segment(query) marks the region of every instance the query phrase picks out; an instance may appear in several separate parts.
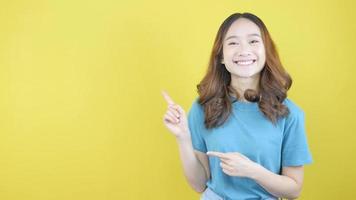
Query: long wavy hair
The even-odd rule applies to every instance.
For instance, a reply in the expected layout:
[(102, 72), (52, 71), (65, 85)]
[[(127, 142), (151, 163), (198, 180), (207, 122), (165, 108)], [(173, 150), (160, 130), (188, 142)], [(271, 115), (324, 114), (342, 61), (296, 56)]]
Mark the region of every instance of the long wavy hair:
[(282, 103), (287, 96), (287, 92), (292, 84), (292, 80), (290, 76), (282, 66), (277, 50), (273, 41), (265, 25), (262, 20), (253, 14), (249, 13), (234, 13), (227, 18), (221, 25), (217, 33), (213, 46), (209, 61), (207, 72), (203, 79), (197, 86), (199, 97), (198, 102), (204, 108), (205, 122), (205, 128), (210, 129), (222, 125), (228, 118), (232, 112), (232, 101), (230, 94), (234, 94), (240, 100), (240, 94), (230, 86), (231, 79), (231, 75), (221, 62), (223, 55), (223, 41), (230, 26), (239, 18), (245, 18), (251, 21), (257, 25), (261, 32), (266, 54), (266, 61), (264, 66), (260, 73), (259, 87), (258, 91), (247, 89), (243, 94), (246, 100), (252, 102), (258, 102), (259, 110), (274, 124), (277, 122), (278, 118), (287, 116), (289, 112), (288, 108)]

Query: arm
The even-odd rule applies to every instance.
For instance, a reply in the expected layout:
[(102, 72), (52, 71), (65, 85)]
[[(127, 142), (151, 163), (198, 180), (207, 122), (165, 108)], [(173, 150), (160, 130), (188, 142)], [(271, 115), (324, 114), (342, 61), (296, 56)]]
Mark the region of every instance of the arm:
[(246, 177), (250, 178), (254, 180), (265, 189), (270, 193), (277, 197), (292, 199), (298, 198), (301, 191), (303, 180), (304, 171), (303, 166), (287, 167), (283, 167), (282, 171), (282, 175), (276, 174), (268, 170), (261, 165), (257, 163), (252, 161), (248, 158), (242, 154), (238, 152), (230, 152), (226, 153), (209, 151), (206, 155), (218, 157), (220, 160), (220, 165), (224, 173), (230, 176)]
[(178, 142), (180, 156), (182, 163), (184, 171), (185, 176), (188, 182), (191, 186), (196, 192), (201, 193), (205, 190), (206, 186), (206, 182), (208, 181), (210, 173), (205, 170), (206, 166), (202, 166), (204, 165), (198, 160), (197, 156), (194, 151), (191, 140), (190, 138), (184, 139), (178, 139), (177, 137), (177, 144)]
[(295, 199), (299, 197), (302, 188), (304, 171), (303, 166), (289, 167), (282, 167), (282, 175), (276, 174), (268, 170), (260, 165), (258, 165), (255, 175), (252, 178), (265, 189), (272, 194), (277, 197), (285, 198), (290, 199)]
[(162, 92), (163, 95), (168, 104), (168, 109), (164, 117), (164, 123), (169, 130), (175, 135), (179, 148), (180, 157), (182, 161), (185, 176), (188, 182), (196, 192), (200, 193), (204, 191), (206, 187), (206, 183), (210, 176), (210, 172), (208, 164), (208, 160), (207, 156), (203, 153), (198, 151), (194, 151), (187, 119), (184, 111), (182, 107), (174, 103), (172, 99), (166, 92)]

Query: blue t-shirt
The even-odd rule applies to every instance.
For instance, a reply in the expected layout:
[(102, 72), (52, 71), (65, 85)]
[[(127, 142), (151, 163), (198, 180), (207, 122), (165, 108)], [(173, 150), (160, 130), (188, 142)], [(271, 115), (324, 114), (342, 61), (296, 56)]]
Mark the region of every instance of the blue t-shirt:
[[(279, 119), (275, 125), (265, 117), (259, 109), (257, 102), (244, 102), (235, 100), (232, 104), (232, 113), (223, 125), (209, 130), (205, 128), (204, 121), (204, 111), (202, 106), (195, 99), (188, 114), (188, 121), (192, 139), (193, 148), (198, 151), (205, 153), (208, 151), (227, 152), (239, 152), (246, 156), (251, 160), (261, 165), (265, 168), (277, 174), (281, 174), (282, 166), (299, 166), (312, 163), (312, 157), (308, 147), (304, 122), (304, 111), (286, 97), (283, 104), (287, 106), (290, 112), (288, 116)], [(276, 198), (253, 180), (249, 178), (243, 177), (230, 176), (224, 173), (220, 165), (220, 161), (218, 157), (209, 156), (209, 165), (211, 174), (211, 178), (206, 185), (217, 194), (227, 199), (237, 200), (248, 199), (262, 199), (270, 197)]]

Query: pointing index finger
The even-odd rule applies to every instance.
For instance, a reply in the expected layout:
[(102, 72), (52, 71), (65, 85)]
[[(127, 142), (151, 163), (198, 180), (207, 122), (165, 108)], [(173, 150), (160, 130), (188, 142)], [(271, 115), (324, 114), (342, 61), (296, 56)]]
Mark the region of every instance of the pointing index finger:
[(208, 154), (206, 155), (213, 156), (214, 156), (225, 159), (228, 159), (228, 157), (225, 153), (217, 152), (210, 151), (206, 153)]
[(169, 96), (167, 92), (163, 91), (162, 90), (162, 94), (166, 101), (169, 105), (174, 105), (175, 104), (171, 97)]

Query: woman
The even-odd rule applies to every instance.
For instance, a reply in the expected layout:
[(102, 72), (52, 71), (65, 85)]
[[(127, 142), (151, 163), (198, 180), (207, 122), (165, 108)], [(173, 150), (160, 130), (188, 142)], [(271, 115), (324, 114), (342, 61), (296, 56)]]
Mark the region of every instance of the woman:
[(264, 23), (256, 16), (250, 13), (235, 13), (228, 17), (219, 28), (213, 47), (207, 73), (198, 86), (199, 97), (194, 101), (187, 118), (183, 109), (178, 105), (164, 92), (163, 94), (168, 104), (168, 109), (164, 117), (164, 123), (171, 132), (176, 136), (186, 178), (195, 191), (202, 193), (201, 199), (206, 200), (235, 199), (271, 199), (284, 198), (293, 199), (299, 197), (303, 182), (303, 165), (312, 163), (312, 158), (308, 146), (305, 131), (303, 110), (287, 98), (287, 92), (292, 84), (292, 80), (281, 64), (276, 48)]

